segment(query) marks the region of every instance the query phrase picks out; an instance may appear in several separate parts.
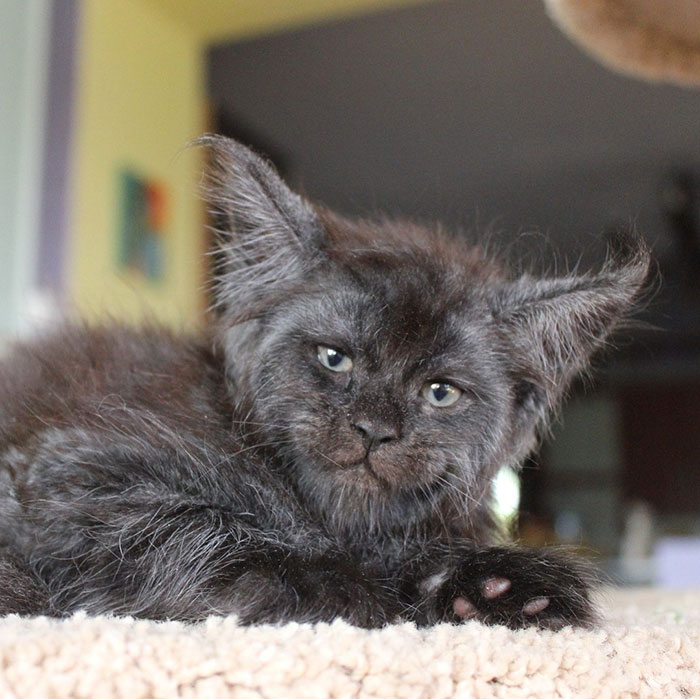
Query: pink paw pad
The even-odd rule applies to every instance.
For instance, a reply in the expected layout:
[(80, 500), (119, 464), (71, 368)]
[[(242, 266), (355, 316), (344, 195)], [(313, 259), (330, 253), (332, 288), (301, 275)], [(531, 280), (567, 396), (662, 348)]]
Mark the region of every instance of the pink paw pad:
[(499, 597), (511, 589), (511, 582), (509, 579), (501, 577), (491, 577), (484, 581), (481, 590), (484, 597), (491, 600)]
[(453, 600), (453, 610), (456, 616), (460, 617), (462, 619), (472, 619), (476, 617), (478, 612), (474, 605), (463, 597), (458, 597)]
[(539, 613), (549, 606), (550, 599), (546, 597), (540, 597), (529, 600), (525, 605), (522, 610), (524, 614), (531, 616), (535, 615)]

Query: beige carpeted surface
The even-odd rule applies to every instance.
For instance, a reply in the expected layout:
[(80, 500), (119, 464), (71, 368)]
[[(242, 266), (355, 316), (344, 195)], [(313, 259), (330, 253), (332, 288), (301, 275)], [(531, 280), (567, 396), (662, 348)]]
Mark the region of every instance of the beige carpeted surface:
[(603, 599), (604, 620), (597, 631), (516, 632), (469, 623), (459, 627), (442, 626), (420, 631), (408, 625), (367, 632), (338, 622), (330, 625), (240, 628), (233, 619), (213, 619), (199, 626), (78, 616), (66, 621), (10, 618), (0, 620), (0, 696), (5, 697), (270, 697), (510, 697), (583, 696), (700, 697), (700, 590), (682, 592), (608, 591)]

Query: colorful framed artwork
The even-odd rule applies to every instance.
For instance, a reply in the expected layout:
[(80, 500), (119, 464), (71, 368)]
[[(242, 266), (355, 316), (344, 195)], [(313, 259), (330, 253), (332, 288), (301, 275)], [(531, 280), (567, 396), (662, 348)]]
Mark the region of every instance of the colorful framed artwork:
[(167, 193), (163, 184), (144, 177), (129, 169), (124, 169), (119, 173), (120, 207), (118, 238), (118, 263), (120, 268), (133, 271), (154, 282), (162, 280), (165, 274), (165, 251), (167, 222), (169, 218)]

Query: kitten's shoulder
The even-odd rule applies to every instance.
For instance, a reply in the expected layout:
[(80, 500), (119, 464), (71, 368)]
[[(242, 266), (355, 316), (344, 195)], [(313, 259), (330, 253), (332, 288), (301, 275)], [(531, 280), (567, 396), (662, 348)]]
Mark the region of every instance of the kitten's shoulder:
[(33, 432), (38, 421), (52, 424), (69, 422), (96, 412), (98, 406), (114, 402), (159, 411), (162, 405), (188, 413), (201, 409), (217, 410), (225, 400), (221, 390), (223, 369), (206, 336), (186, 335), (155, 325), (132, 327), (117, 322), (103, 325), (70, 324), (51, 331), (34, 340), (17, 343), (0, 361), (0, 429), (11, 424)]
[[(207, 337), (180, 333), (155, 324), (136, 326), (113, 322), (101, 325), (82, 323), (66, 324), (46, 332), (33, 339), (16, 342), (3, 358), (0, 366), (4, 375), (18, 375), (24, 380), (38, 373), (46, 380), (53, 382), (87, 382), (99, 377), (104, 383), (114, 379), (122, 380), (125, 374), (159, 375), (166, 367), (201, 371), (216, 363)], [(111, 373), (117, 368), (126, 374)]]

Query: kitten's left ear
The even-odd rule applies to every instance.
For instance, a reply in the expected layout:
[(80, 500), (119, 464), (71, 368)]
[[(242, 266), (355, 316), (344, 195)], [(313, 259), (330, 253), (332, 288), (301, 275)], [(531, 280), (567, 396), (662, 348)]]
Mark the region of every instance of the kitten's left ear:
[(217, 305), (228, 311), (235, 321), (255, 316), (287, 292), (318, 264), (323, 228), (313, 207), (285, 184), (270, 163), (239, 143), (221, 136), (209, 135), (196, 140), (195, 144), (208, 147), (211, 157), (206, 177), (205, 195), (212, 206), (218, 235), (217, 251), (220, 255), (215, 292)]
[(599, 273), (536, 280), (531, 277), (524, 277), (507, 285), (498, 295), (494, 316), (505, 337), (512, 343), (510, 354), (514, 357), (516, 380), (520, 381), (520, 398), (531, 402), (534, 394), (541, 409), (548, 409), (554, 406), (573, 378), (586, 367), (592, 353), (604, 344), (606, 338), (629, 309), (642, 290), (649, 272), (650, 256), (647, 246), (639, 239), (629, 234), (617, 234), (610, 242), (608, 259)]

